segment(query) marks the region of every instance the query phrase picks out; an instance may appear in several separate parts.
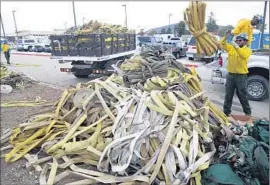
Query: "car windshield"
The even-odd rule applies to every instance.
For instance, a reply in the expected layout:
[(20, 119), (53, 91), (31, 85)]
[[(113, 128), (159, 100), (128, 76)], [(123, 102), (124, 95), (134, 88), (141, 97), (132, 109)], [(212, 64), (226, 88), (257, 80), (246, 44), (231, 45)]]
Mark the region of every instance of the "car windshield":
[(18, 40), (17, 42), (18, 44), (22, 44), (22, 40)]
[(151, 37), (137, 37), (140, 42), (151, 42)]
[(24, 40), (25, 43), (34, 43), (36, 41), (32, 40)]
[(188, 45), (195, 46), (196, 44), (196, 39), (193, 37), (192, 36), (188, 44)]

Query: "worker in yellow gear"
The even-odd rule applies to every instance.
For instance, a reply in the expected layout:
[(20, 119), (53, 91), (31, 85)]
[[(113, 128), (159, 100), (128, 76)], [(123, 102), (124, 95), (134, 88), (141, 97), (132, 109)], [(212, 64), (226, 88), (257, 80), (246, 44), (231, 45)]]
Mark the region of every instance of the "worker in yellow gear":
[(263, 17), (261, 16), (254, 16), (252, 20), (246, 19), (242, 19), (238, 22), (236, 26), (231, 32), (231, 34), (229, 31), (228, 40), (226, 41), (230, 42), (234, 37), (235, 40), (235, 36), (241, 34), (239, 33), (244, 33), (248, 35), (248, 41), (247, 46), (250, 46), (251, 42), (252, 42), (253, 28), (255, 26), (262, 23), (263, 21)]
[(6, 40), (5, 42), (4, 40), (4, 44), (2, 46), (2, 50), (4, 53), (5, 57), (7, 61), (7, 64), (10, 64), (10, 51), (9, 47)]
[(235, 90), (238, 97), (242, 106), (244, 112), (247, 116), (251, 116), (251, 110), (247, 96), (246, 86), (247, 82), (247, 76), (248, 70), (247, 63), (250, 56), (252, 52), (250, 48), (247, 46), (248, 40), (248, 36), (246, 33), (242, 33), (237, 35), (235, 40), (236, 41), (232, 40), (231, 44), (227, 43), (226, 37), (223, 37), (220, 42), (223, 48), (228, 54), (228, 60), (227, 69), (228, 73), (226, 77), (225, 93), (225, 97), (223, 109), (224, 112), (228, 117), (231, 113), (231, 108), (234, 94)]

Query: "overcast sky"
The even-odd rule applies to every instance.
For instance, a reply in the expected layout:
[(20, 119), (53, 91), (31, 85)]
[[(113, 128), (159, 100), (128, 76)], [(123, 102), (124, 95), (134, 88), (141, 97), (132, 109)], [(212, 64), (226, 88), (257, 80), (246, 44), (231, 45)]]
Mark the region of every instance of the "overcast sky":
[[(68, 28), (69, 27), (74, 25), (72, 2), (54, 2), (50, 1), (44, 2), (23, 2), (25, 1), (11, 2), (5, 1), (1, 3), (1, 13), (6, 33), (15, 33), (15, 28), (12, 14), (12, 10), (16, 10), (15, 14), (18, 28), (18, 30), (47, 31), (51, 31), (54, 29), (61, 29), (65, 28), (65, 22)], [(170, 2), (157, 2), (153, 1), (149, 2), (139, 2), (127, 1), (128, 25), (129, 29), (134, 29), (138, 30), (142, 28), (148, 29), (169, 24), (169, 13), (173, 14), (171, 18), (171, 23), (177, 23), (181, 20), (183, 20), (183, 12), (186, 7), (187, 9), (188, 2), (178, 2), (174, 1)], [(92, 20), (114, 24), (119, 24), (124, 25), (125, 14), (123, 5), (126, 1), (104, 2), (82, 2), (75, 2), (75, 7), (78, 26), (83, 23), (83, 17), (85, 17), (85, 22)], [(213, 11), (217, 20), (217, 24), (222, 25), (226, 25), (230, 24), (235, 26), (238, 20), (244, 18), (251, 18), (255, 14), (263, 14), (264, 6), (264, 2), (262, 1), (216, 2), (212, 1), (207, 3), (207, 17), (211, 11)], [(267, 13), (266, 21), (267, 25), (269, 22), (269, 13)], [(269, 11), (269, 6), (267, 6), (267, 12)]]

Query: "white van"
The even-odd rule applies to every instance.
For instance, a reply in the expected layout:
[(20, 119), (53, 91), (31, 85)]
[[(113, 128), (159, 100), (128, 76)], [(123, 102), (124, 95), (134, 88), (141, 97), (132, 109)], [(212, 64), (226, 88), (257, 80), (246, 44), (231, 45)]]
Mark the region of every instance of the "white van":
[(34, 39), (19, 39), (17, 42), (17, 51), (30, 51), (32, 47), (36, 44), (37, 44), (36, 40)]

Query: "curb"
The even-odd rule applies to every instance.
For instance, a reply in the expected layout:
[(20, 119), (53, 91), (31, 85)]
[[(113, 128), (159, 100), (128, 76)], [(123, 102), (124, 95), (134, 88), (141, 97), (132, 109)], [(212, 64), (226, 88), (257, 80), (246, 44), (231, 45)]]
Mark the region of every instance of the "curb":
[(10, 53), (13, 55), (19, 55), (32, 56), (36, 56), (49, 57), (52, 55), (50, 54), (45, 54), (31, 53)]

